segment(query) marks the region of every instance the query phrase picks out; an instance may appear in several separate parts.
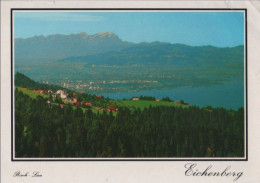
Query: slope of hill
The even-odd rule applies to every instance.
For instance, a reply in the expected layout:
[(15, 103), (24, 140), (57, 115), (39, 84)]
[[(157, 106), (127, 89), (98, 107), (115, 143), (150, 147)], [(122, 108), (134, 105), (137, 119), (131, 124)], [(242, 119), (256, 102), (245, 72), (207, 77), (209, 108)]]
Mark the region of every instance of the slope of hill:
[(130, 110), (126, 107), (120, 108), (115, 116), (110, 112), (95, 112), (89, 109), (85, 110), (68, 105), (63, 106), (56, 104), (52, 105), (46, 102), (48, 100), (41, 97), (37, 97), (33, 98), (16, 89), (15, 96), (15, 132), (15, 157), (28, 158), (36, 158), (40, 157), (45, 158), (59, 158), (63, 157), (70, 158), (81, 158), (100, 157), (109, 158), (113, 157), (122, 158), (159, 157), (163, 158), (168, 157), (185, 157), (189, 158), (196, 157), (209, 157), (213, 158), (220, 157), (232, 157), (237, 158), (239, 157), (244, 158), (244, 112), (243, 108), (236, 110), (228, 110), (221, 108), (201, 108), (192, 106), (186, 108), (170, 106), (151, 106), (143, 110), (133, 108)]
[(21, 73), (17, 72), (15, 75), (15, 86), (21, 87), (24, 88), (37, 89), (41, 88), (42, 89), (51, 89), (55, 90), (64, 89), (60, 86), (56, 85), (40, 84), (40, 83), (35, 81), (31, 79), (25, 75)]

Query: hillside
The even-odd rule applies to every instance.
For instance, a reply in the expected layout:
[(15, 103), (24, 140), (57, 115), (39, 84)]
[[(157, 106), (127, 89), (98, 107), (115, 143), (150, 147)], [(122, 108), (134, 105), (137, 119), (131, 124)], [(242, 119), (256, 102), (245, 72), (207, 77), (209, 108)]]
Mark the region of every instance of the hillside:
[(25, 75), (19, 72), (18, 71), (15, 75), (15, 86), (22, 87), (22, 88), (37, 89), (46, 89), (44, 90), (53, 89), (55, 91), (60, 89), (64, 89), (60, 86), (56, 85), (40, 84), (40, 83), (35, 81), (31, 79)]
[[(75, 93), (72, 97), (77, 97), (78, 101), (73, 103), (52, 95), (53, 93), (45, 94), (16, 86), (15, 95), (15, 157), (25, 157), (29, 158), (44, 157), (54, 157), (58, 158), (63, 157), (77, 158), (103, 157), (107, 158), (116, 157), (124, 158), (157, 157), (238, 157), (244, 157), (244, 109), (230, 110), (209, 107), (205, 108), (201, 108), (194, 106), (189, 106), (169, 101), (150, 101), (154, 98), (142, 96), (139, 100), (112, 100), (99, 96)], [(16, 73), (16, 83), (25, 87), (38, 86), (36, 82), (20, 73)], [(94, 104), (87, 107), (83, 105), (86, 101)], [(84, 102), (79, 105), (79, 99)]]
[(35, 158), (39, 157), (44, 158), (94, 158), (98, 157), (109, 158), (139, 158), (144, 157), (148, 158), (159, 157), (165, 158), (194, 157), (236, 157), (244, 157), (244, 110), (240, 109), (236, 111), (219, 108), (210, 108), (208, 109), (191, 106), (186, 108), (170, 106), (151, 106), (142, 110), (138, 109), (123, 107), (119, 109), (116, 115), (111, 112), (103, 111), (95, 112), (88, 109), (84, 110), (80, 107), (74, 107), (70, 105), (61, 106), (57, 104), (50, 105), (45, 98), (41, 97), (33, 98), (18, 90), (15, 93), (15, 157), (26, 158)]

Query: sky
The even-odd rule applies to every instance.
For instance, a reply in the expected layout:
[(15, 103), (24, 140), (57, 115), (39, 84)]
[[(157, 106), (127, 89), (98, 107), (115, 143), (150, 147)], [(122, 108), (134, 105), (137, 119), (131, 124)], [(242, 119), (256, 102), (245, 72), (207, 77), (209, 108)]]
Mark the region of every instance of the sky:
[(136, 43), (145, 42), (151, 42), (156, 41), (174, 43), (179, 43), (194, 46), (210, 45), (220, 47), (231, 47), (244, 44), (244, 12), (236, 11), (225, 12), (221, 11), (209, 12), (203, 11), (183, 12), (170, 11), (172, 12), (139, 12), (92, 12), (80, 12), (76, 11), (72, 12), (64, 11), (39, 11), (35, 12), (29, 11), (14, 11), (14, 38), (26, 38), (39, 35), (64, 34), (76, 34), (80, 32), (85, 32), (90, 35), (102, 32), (113, 32), (122, 40)]

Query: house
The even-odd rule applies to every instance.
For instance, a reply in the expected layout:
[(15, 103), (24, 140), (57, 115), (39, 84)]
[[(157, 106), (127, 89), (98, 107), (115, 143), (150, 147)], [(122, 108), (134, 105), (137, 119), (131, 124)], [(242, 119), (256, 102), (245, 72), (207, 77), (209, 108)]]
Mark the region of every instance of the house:
[(100, 95), (96, 95), (97, 98), (100, 99), (103, 97)]
[(181, 104), (181, 102), (177, 101), (174, 102), (177, 104)]
[(60, 104), (60, 107), (63, 108), (64, 108), (65, 104)]
[(56, 94), (60, 94), (65, 92), (62, 90), (58, 90), (57, 89)]
[(39, 89), (34, 92), (38, 93), (43, 93), (44, 90), (40, 89)]
[(75, 92), (73, 92), (73, 96), (76, 96), (78, 94)]
[(132, 100), (138, 101), (140, 99), (137, 97), (133, 97)]
[(83, 103), (87, 106), (92, 107), (92, 104), (89, 102), (88, 102)]
[(62, 99), (66, 99), (67, 98), (67, 94), (65, 93), (61, 93), (60, 96)]
[(114, 112), (118, 110), (115, 106), (111, 105), (106, 109), (109, 111), (110, 111)]
[(62, 99), (68, 98), (67, 97), (67, 95), (65, 91), (63, 90), (58, 90), (57, 89), (56, 94), (59, 94)]
[(73, 97), (71, 98), (73, 103), (76, 103), (77, 101), (77, 97)]
[(54, 92), (50, 89), (49, 88), (48, 93), (52, 94)]
[(28, 90), (28, 88), (23, 88), (23, 90)]
[(190, 105), (188, 103), (184, 102), (183, 105)]
[(155, 99), (155, 101), (159, 102), (161, 100), (159, 99)]
[(76, 107), (78, 107), (83, 103), (81, 101), (77, 101), (75, 104)]

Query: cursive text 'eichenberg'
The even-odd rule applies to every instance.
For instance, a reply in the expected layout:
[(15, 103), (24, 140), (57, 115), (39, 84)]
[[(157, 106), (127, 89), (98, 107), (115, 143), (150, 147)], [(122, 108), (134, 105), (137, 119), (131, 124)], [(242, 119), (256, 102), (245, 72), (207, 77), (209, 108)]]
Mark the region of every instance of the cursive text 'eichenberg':
[(212, 165), (210, 165), (205, 169), (201, 171), (200, 172), (199, 168), (198, 168), (196, 163), (189, 163), (184, 166), (186, 168), (185, 175), (186, 176), (203, 176), (208, 177), (212, 176), (229, 177), (234, 177), (233, 181), (237, 181), (243, 174), (243, 172), (238, 172), (230, 171), (231, 166), (227, 166), (223, 171), (211, 171)]

